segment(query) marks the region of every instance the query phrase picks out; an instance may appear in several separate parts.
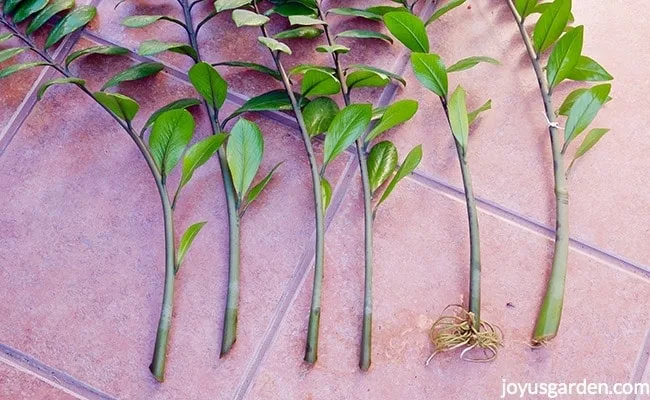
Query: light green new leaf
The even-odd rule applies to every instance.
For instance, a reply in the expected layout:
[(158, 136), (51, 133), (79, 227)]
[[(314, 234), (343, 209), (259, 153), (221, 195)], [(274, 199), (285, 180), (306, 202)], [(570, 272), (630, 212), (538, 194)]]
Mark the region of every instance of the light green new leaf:
[(244, 198), (258, 170), (261, 163), (264, 150), (264, 144), (262, 134), (258, 126), (254, 123), (241, 117), (233, 127), (230, 133), (226, 150), (228, 166), (231, 172), (234, 186), (240, 199)]
[(263, 25), (267, 23), (270, 19), (267, 17), (248, 10), (237, 9), (232, 12), (232, 18), (235, 23), (237, 27), (248, 26), (258, 27)]
[(183, 109), (177, 109), (164, 112), (155, 120), (153, 126), (149, 140), (149, 145), (152, 156), (163, 177), (167, 175), (173, 170), (180, 160), (186, 147), (189, 143), (193, 135), (195, 124), (193, 117), (189, 112)]
[(448, 93), (448, 79), (447, 70), (440, 56), (434, 54), (412, 53), (411, 58), (411, 64), (417, 79), (423, 86), (441, 97), (446, 97)]
[(214, 3), (215, 9), (217, 13), (228, 10), (235, 9), (250, 4), (253, 0), (216, 0)]
[(425, 25), (427, 26), (445, 14), (465, 3), (466, 0), (450, 0), (450, 1), (437, 9), (434, 13), (427, 21)]
[(201, 222), (191, 225), (185, 232), (182, 237), (178, 248), (174, 273), (178, 273), (178, 271), (188, 251), (194, 240), (203, 227), (207, 222)]
[(195, 89), (208, 103), (211, 107), (219, 109), (223, 104), (227, 96), (228, 87), (226, 82), (217, 71), (216, 69), (206, 62), (201, 62), (194, 65), (188, 72), (188, 76)]
[(68, 67), (71, 63), (80, 58), (86, 56), (95, 54), (102, 55), (121, 55), (128, 54), (129, 50), (118, 46), (114, 46), (110, 45), (103, 46), (95, 46), (76, 51), (67, 56), (65, 62), (65, 66)]
[(302, 112), (307, 131), (311, 137), (313, 137), (327, 131), (333, 120), (340, 110), (337, 104), (331, 99), (327, 97), (318, 97), (307, 104), (304, 108)]
[(1, 43), (15, 36), (11, 33), (2, 33), (4, 34), (0, 34), (0, 43)]
[(228, 136), (224, 134), (218, 134), (206, 138), (194, 144), (188, 149), (183, 158), (181, 181), (180, 179), (179, 189), (185, 186), (191, 179), (196, 170), (203, 165), (215, 154)]
[(139, 110), (139, 106), (136, 101), (128, 97), (118, 93), (94, 92), (93, 96), (99, 103), (106, 107), (119, 118), (128, 122), (132, 120)]
[(17, 25), (22, 22), (32, 15), (36, 13), (41, 10), (47, 6), (48, 0), (25, 0), (21, 5), (12, 18)]
[(200, 105), (202, 103), (198, 100), (193, 98), (184, 98), (172, 102), (162, 107), (153, 113), (151, 115), (143, 126), (142, 131), (144, 132), (148, 127), (152, 125), (159, 116), (163, 113), (171, 110), (186, 109), (192, 106)]
[(29, 24), (26, 29), (26, 34), (31, 34), (41, 27), (55, 15), (61, 12), (73, 8), (75, 3), (74, 0), (55, 0), (39, 12), (32, 20)]
[(532, 14), (536, 7), (539, 0), (515, 0), (515, 6), (518, 13), (524, 20), (528, 15)]
[(36, 67), (49, 66), (49, 64), (45, 62), (31, 62), (27, 63), (24, 63), (11, 65), (3, 69), (0, 69), (0, 79), (4, 78), (20, 71)]
[(126, 27), (133, 28), (139, 28), (147, 26), (152, 24), (160, 20), (165, 19), (169, 20), (170, 18), (163, 15), (134, 15), (136, 16), (131, 16), (124, 19), (121, 23), (121, 25)]
[(378, 72), (367, 70), (359, 70), (348, 74), (346, 80), (346, 84), (349, 89), (365, 87), (384, 87), (390, 83), (389, 77), (385, 75)]
[(394, 36), (403, 44), (413, 52), (424, 53), (429, 53), (429, 41), (424, 23), (417, 17), (407, 12), (392, 12), (384, 15), (384, 22), (390, 32)]
[(51, 31), (45, 43), (45, 49), (48, 49), (57, 43), (67, 35), (82, 28), (94, 18), (96, 14), (96, 8), (92, 6), (84, 6), (74, 10), (65, 16)]
[(351, 49), (347, 47), (339, 44), (334, 44), (336, 45), (322, 45), (315, 48), (317, 52), (334, 54), (332, 53), (343, 54), (348, 53)]
[(382, 15), (373, 12), (369, 9), (365, 10), (356, 8), (344, 7), (339, 8), (333, 8), (328, 10), (327, 13), (331, 13), (344, 16), (357, 17), (377, 21), (381, 21)]
[(611, 130), (604, 128), (595, 128), (590, 131), (586, 136), (584, 140), (577, 150), (573, 161), (581, 157), (585, 154), (599, 142), (602, 137)]
[(26, 50), (28, 49), (25, 47), (17, 47), (15, 48), (9, 48), (1, 50), (0, 51), (0, 63), (1, 63), (14, 57), (20, 54)]
[(367, 158), (367, 163), (370, 185), (373, 193), (391, 176), (397, 167), (398, 159), (398, 153), (394, 144), (389, 141), (382, 141), (373, 146)]
[(369, 104), (353, 104), (346, 107), (338, 113), (332, 122), (325, 137), (324, 152), (323, 169), (349, 146), (357, 140), (364, 132), (367, 128), (370, 122), (372, 114), (372, 106)]
[(274, 35), (274, 39), (295, 39), (299, 38), (304, 39), (312, 39), (321, 36), (325, 30), (311, 26), (302, 26), (297, 28), (286, 30), (278, 33)]
[(275, 172), (282, 164), (282, 161), (274, 166), (268, 174), (258, 183), (252, 187), (248, 193), (246, 201), (246, 206), (248, 206), (257, 198), (270, 182)]
[(374, 128), (370, 131), (366, 137), (366, 141), (369, 142), (383, 133), (392, 128), (409, 120), (414, 116), (418, 109), (418, 102), (413, 100), (403, 100), (396, 102), (385, 109), (381, 118)]
[(569, 15), (571, 11), (571, 0), (555, 0), (552, 5), (545, 9), (538, 21), (533, 32), (533, 46), (538, 55), (552, 46), (564, 31), (567, 25), (569, 19)]
[(119, 73), (113, 77), (102, 86), (101, 91), (103, 91), (109, 88), (117, 86), (124, 82), (138, 80), (154, 75), (163, 70), (163, 64), (154, 62), (144, 62), (131, 67), (124, 71)]
[(336, 35), (336, 38), (343, 38), (366, 39), (376, 39), (385, 41), (391, 44), (393, 43), (393, 39), (387, 35), (377, 32), (369, 30), (364, 30), (357, 29), (351, 30), (344, 31)]
[(389, 196), (393, 191), (398, 183), (404, 178), (413, 172), (417, 167), (421, 161), (422, 157), (422, 146), (418, 145), (410, 151), (402, 164), (382, 195), (379, 201), (376, 206), (377, 209)]
[(611, 84), (601, 84), (593, 87), (580, 94), (575, 100), (569, 111), (565, 129), (565, 143), (564, 148), (566, 148), (570, 142), (586, 129), (596, 116), (598, 112), (606, 102), (611, 89)]
[(311, 70), (317, 70), (333, 75), (337, 72), (335, 69), (331, 67), (315, 65), (316, 64), (299, 64), (293, 68), (288, 72), (289, 76), (298, 75), (302, 75)]
[(316, 18), (309, 17), (311, 16), (299, 15), (289, 16), (289, 21), (291, 25), (300, 25), (304, 26), (319, 25), (326, 25), (328, 24), (324, 21)]
[(450, 124), (452, 132), (456, 140), (464, 151), (466, 152), (469, 133), (469, 119), (466, 104), (466, 93), (462, 87), (458, 86), (449, 99), (448, 107)]
[(323, 205), (323, 210), (325, 213), (331, 203), (332, 195), (332, 188), (328, 180), (323, 177), (322, 176), (320, 180), (321, 186), (321, 193)]
[(448, 73), (456, 72), (466, 70), (472, 68), (480, 63), (487, 63), (495, 65), (500, 65), (499, 61), (493, 58), (484, 56), (472, 56), (474, 57), (469, 57), (461, 60), (457, 62), (451, 66), (446, 69)]
[(483, 105), (476, 109), (468, 113), (468, 122), (470, 126), (478, 117), (481, 113), (490, 110), (492, 105), (491, 99), (488, 99)]
[(307, 71), (304, 76), (301, 85), (301, 92), (304, 97), (310, 96), (327, 95), (337, 94), (340, 90), (340, 83), (338, 79), (331, 74), (319, 70), (313, 69)]
[(292, 53), (291, 49), (285, 44), (274, 39), (265, 37), (261, 36), (263, 37), (258, 37), (258, 41), (264, 45), (271, 50), (274, 51), (284, 52), (285, 53), (291, 55)]
[(550, 88), (554, 88), (565, 79), (569, 76), (579, 62), (583, 44), (584, 26), (579, 26), (564, 34), (555, 46), (549, 58), (546, 70), (547, 78)]
[(138, 49), (138, 54), (142, 56), (152, 56), (163, 52), (168, 51), (188, 56), (197, 62), (198, 58), (195, 49), (188, 45), (183, 43), (163, 42), (156, 40), (148, 40), (143, 42), (142, 42)]
[(63, 84), (74, 84), (78, 86), (85, 86), (85, 80), (73, 77), (65, 78), (59, 78), (50, 80), (45, 83), (39, 87), (37, 94), (37, 100), (41, 100), (44, 94), (48, 88), (54, 85)]
[(598, 63), (594, 60), (586, 56), (580, 56), (577, 64), (568, 76), (568, 79), (576, 81), (608, 81), (613, 80), (613, 77)]

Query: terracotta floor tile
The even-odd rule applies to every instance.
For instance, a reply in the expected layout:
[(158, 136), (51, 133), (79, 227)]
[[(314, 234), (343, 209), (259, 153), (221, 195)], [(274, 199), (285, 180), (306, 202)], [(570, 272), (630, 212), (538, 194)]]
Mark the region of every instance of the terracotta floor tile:
[[(450, 64), (467, 56), (484, 55), (500, 59), (502, 66), (485, 65), (451, 75), (450, 89), (461, 83), (469, 93), (469, 106), (474, 109), (491, 97), (493, 110), (483, 115), (473, 127), (469, 144), (469, 159), (476, 191), (479, 196), (548, 226), (554, 225), (554, 205), (550, 145), (536, 80), (507, 5), (484, 2), (473, 4), (471, 9), (463, 7), (443, 17), (429, 28), (433, 51), (438, 53)], [(609, 127), (613, 130), (588, 154), (577, 162), (570, 178), (572, 236), (646, 266), (650, 266), (650, 247), (645, 245), (650, 217), (645, 211), (650, 207), (650, 191), (632, 189), (642, 187), (647, 176), (645, 162), (650, 146), (650, 136), (646, 134), (650, 119), (638, 99), (643, 97), (648, 85), (644, 71), (636, 66), (650, 63), (650, 53), (638, 51), (646, 40), (643, 32), (613, 29), (606, 21), (636, 20), (635, 7), (612, 7), (611, 3), (575, 2), (574, 11), (577, 21), (586, 26), (585, 53), (595, 58), (616, 77), (613, 86), (613, 100), (599, 115), (593, 127)], [(433, 93), (428, 92), (417, 83), (409, 65), (407, 79), (410, 83), (398, 96), (420, 99), (420, 110), (412, 122), (389, 134), (404, 152), (420, 142), (424, 145), (425, 157), (419, 169), (426, 174), (461, 188), (455, 149), (439, 102)], [(559, 107), (565, 95), (576, 86), (570, 83), (555, 95), (555, 104)], [(465, 29), (456, 29), (463, 21), (472, 21), (463, 25)]]
[[(247, 214), (242, 227), (242, 296), (239, 338), (233, 353), (224, 361), (218, 358), (226, 284), (226, 250), (227, 225), (216, 159), (198, 172), (177, 205), (178, 236), (191, 223), (202, 220), (209, 222), (186, 259), (177, 283), (174, 327), (170, 346), (167, 382), (158, 386), (147, 372), (159, 313), (163, 272), (162, 223), (157, 192), (145, 165), (133, 144), (97, 106), (82, 97), (74, 87), (53, 88), (30, 116), (0, 159), (0, 190), (4, 200), (0, 206), (0, 224), (3, 228), (0, 262), (0, 282), (12, 282), (0, 292), (0, 313), (8, 323), (0, 325), (0, 342), (6, 343), (113, 395), (123, 398), (227, 398), (232, 394), (306, 246), (313, 230), (307, 165), (301, 141), (284, 126), (257, 118), (265, 135), (267, 151), (261, 171), (267, 171), (279, 161), (285, 161), (271, 185)], [(121, 90), (139, 100), (143, 107), (137, 125), (156, 107), (193, 92), (189, 86), (165, 74), (149, 79), (147, 91), (135, 91), (136, 85), (124, 85)], [(94, 58), (80, 62), (81, 76), (89, 69), (100, 75), (129, 62)], [(347, 161), (346, 155), (331, 168), (329, 180), (337, 183)], [(206, 135), (204, 125), (199, 125), (200, 135)], [(91, 88), (100, 84), (91, 79)]]
[(6, 364), (0, 362), (0, 400), (30, 400), (37, 399), (60, 400), (67, 400), (75, 398), (70, 395), (24, 372), (18, 370)]
[(529, 339), (544, 284), (551, 248), (549, 240), (506, 221), (481, 212), (483, 264), (483, 318), (501, 325), (508, 341), (493, 364), (472, 364), (457, 360), (457, 353), (436, 357), (428, 368), (423, 365), (430, 352), (428, 329), (447, 304), (460, 302), (466, 292), (468, 250), (464, 204), (412, 181), (408, 181), (397, 190), (377, 217), (375, 253), (375, 296), (373, 364), (369, 373), (360, 373), (357, 366), (362, 298), (362, 249), (360, 197), (355, 190), (338, 215), (330, 231), (322, 313), (320, 354), (318, 364), (308, 369), (302, 361), (311, 285), (305, 284), (290, 311), (267, 358), (263, 363), (248, 398), (305, 399), (454, 399), (473, 400), (500, 398), (503, 378), (510, 382), (583, 381), (628, 382), (639, 350), (644, 342), (649, 319), (643, 302), (650, 294), (650, 284), (648, 280), (602, 263), (575, 251), (571, 252), (565, 312), (560, 336), (546, 349), (533, 351), (523, 343)]

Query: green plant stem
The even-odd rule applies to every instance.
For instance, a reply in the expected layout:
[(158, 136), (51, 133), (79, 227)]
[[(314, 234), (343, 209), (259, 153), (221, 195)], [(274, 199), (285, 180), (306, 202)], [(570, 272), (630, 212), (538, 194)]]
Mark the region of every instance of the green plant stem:
[[(371, 362), (372, 338), (372, 322), (373, 300), (372, 291), (373, 269), (373, 222), (372, 195), (367, 164), (367, 154), (364, 143), (365, 137), (361, 136), (355, 143), (356, 151), (360, 169), (360, 173), (364, 199), (364, 253), (365, 257), (364, 268), (364, 308), (362, 324), (361, 345), (359, 366), (364, 372), (369, 369)], [(332, 58), (341, 87), (341, 92), (346, 106), (351, 105), (351, 98), (349, 89), (347, 86), (340, 60), (340, 55), (337, 53), (332, 53)], [(330, 30), (326, 23), (323, 27), (327, 41), (330, 46), (334, 44)], [(325, 19), (319, 2), (318, 7), (319, 18), (324, 21)]]
[[(317, 360), (320, 318), (324, 261), (324, 237), (325, 233), (324, 214), (324, 209), (318, 164), (311, 141), (302, 113), (299, 103), (295, 97), (289, 77), (277, 53), (270, 51), (292, 106), (301, 134), (309, 162), (312, 179), (315, 213), (316, 236), (315, 251), (315, 264), (312, 296), (304, 361), (314, 364)], [(262, 33), (265, 37), (269, 37), (266, 27), (261, 26)], [(260, 13), (254, 0), (255, 10)]]
[[(238, 316), (238, 309), (240, 290), (240, 219), (236, 195), (230, 170), (227, 163), (225, 148), (222, 146), (218, 151), (218, 156), (227, 205), (229, 228), (229, 271), (227, 297), (224, 319), (220, 357), (225, 356), (232, 348), (236, 340), (236, 336)], [(190, 45), (197, 53), (197, 63), (201, 61), (200, 50), (197, 38), (197, 30), (195, 29), (191, 10), (192, 6), (187, 0), (178, 0), (182, 7)], [(214, 135), (222, 132), (218, 114), (219, 110), (214, 108), (204, 101), (204, 105), (207, 111)]]
[(553, 158), (554, 181), (556, 201), (556, 223), (554, 253), (551, 273), (543, 303), (538, 316), (533, 338), (533, 344), (543, 344), (551, 340), (557, 335), (560, 323), (563, 306), (568, 260), (569, 234), (569, 197), (562, 150), (563, 137), (561, 133), (554, 124), (556, 120), (552, 103), (552, 91), (549, 86), (538, 56), (535, 51), (522, 19), (517, 12), (512, 0), (506, 0), (511, 10), (518, 27), (532, 65), (536, 75), (547, 118), (550, 122), (549, 129)]
[[(108, 113), (123, 129), (129, 135), (136, 145), (144, 158), (154, 178), (161, 201), (163, 212), (165, 236), (165, 279), (161, 315), (158, 327), (153, 359), (149, 369), (158, 381), (162, 382), (164, 378), (165, 360), (171, 322), (174, 281), (175, 251), (174, 239), (173, 214), (167, 190), (162, 177), (149, 150), (143, 140), (133, 129), (130, 123), (122, 120), (104, 105), (96, 100), (90, 90), (84, 85), (77, 86), (91, 99)], [(36, 54), (44, 60), (59, 73), (68, 78), (75, 77), (68, 69), (59, 64), (50, 56), (41, 50), (26, 36), (21, 33), (14, 24), (13, 24), (0, 15), (0, 21), (18, 38), (23, 42)]]
[[(480, 330), (481, 278), (480, 243), (480, 239), (478, 213), (476, 203), (469, 166), (467, 160), (467, 155), (461, 144), (454, 137), (454, 142), (456, 147), (460, 166), (463, 183), (468, 217), (470, 240), (470, 272), (469, 295), (469, 304), (468, 311), (473, 314), (474, 320), (474, 327), (477, 331)], [(441, 102), (451, 130), (447, 99), (440, 97)]]

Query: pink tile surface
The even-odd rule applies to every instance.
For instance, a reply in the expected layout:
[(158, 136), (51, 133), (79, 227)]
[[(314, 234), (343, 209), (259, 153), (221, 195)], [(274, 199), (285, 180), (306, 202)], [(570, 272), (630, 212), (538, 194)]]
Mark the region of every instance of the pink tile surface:
[(550, 260), (552, 247), (549, 240), (489, 214), (481, 213), (483, 264), (483, 318), (502, 326), (507, 342), (498, 359), (493, 364), (473, 364), (457, 360), (457, 353), (439, 356), (426, 368), (424, 363), (431, 351), (427, 331), (446, 304), (461, 302), (467, 286), (468, 248), (464, 204), (412, 181), (407, 181), (379, 213), (376, 226), (376, 244), (373, 366), (367, 375), (358, 370), (358, 346), (363, 299), (361, 222), (358, 189), (354, 191), (337, 216), (329, 235), (328, 265), (325, 275), (319, 362), (309, 369), (302, 361), (310, 295), (307, 284), (299, 293), (248, 397), (283, 399), (359, 399), (436, 398), (474, 400), (500, 398), (502, 379), (512, 382), (602, 381), (609, 382), (628, 382), (639, 348), (643, 345), (649, 319), (643, 300), (650, 296), (650, 284), (648, 280), (601, 263), (575, 251), (571, 252), (565, 311), (560, 336), (546, 349), (533, 351), (524, 343), (529, 339), (546, 275), (545, 266)]
[(20, 371), (9, 365), (0, 362), (0, 400), (30, 400), (37, 399), (60, 400), (69, 400), (74, 398), (74, 397), (24, 372)]
[[(493, 108), (473, 126), (469, 146), (469, 156), (477, 195), (548, 226), (554, 225), (554, 206), (550, 144), (536, 79), (524, 50), (517, 28), (505, 2), (477, 2), (447, 15), (429, 27), (432, 49), (450, 64), (462, 58), (475, 55), (490, 56), (501, 60), (502, 66), (480, 65), (474, 69), (451, 75), (450, 89), (461, 83), (468, 90), (470, 107), (475, 108), (491, 97)], [(613, 130), (587, 155), (577, 162), (570, 178), (571, 212), (571, 227), (573, 236), (642, 265), (650, 266), (650, 247), (645, 245), (650, 218), (646, 211), (650, 206), (650, 191), (631, 189), (643, 187), (647, 176), (646, 155), (650, 149), (650, 137), (647, 133), (650, 118), (646, 112), (638, 110), (638, 99), (643, 97), (649, 83), (644, 70), (638, 66), (650, 63), (650, 53), (638, 51), (647, 40), (644, 31), (614, 29), (607, 21), (636, 21), (639, 2), (626, 3), (630, 7), (615, 7), (608, 2), (575, 1), (574, 10), (577, 22), (586, 26), (585, 53), (595, 58), (615, 76), (612, 95), (615, 99), (602, 110), (592, 127), (609, 127)], [(407, 79), (411, 83), (398, 97), (420, 99), (420, 111), (411, 123), (389, 134), (404, 152), (417, 143), (424, 143), (425, 157), (420, 169), (425, 173), (461, 188), (460, 174), (456, 173), (456, 156), (452, 139), (437, 97), (417, 83), (409, 65)], [(556, 106), (560, 105), (565, 95), (577, 85), (570, 83), (563, 85), (554, 97)]]

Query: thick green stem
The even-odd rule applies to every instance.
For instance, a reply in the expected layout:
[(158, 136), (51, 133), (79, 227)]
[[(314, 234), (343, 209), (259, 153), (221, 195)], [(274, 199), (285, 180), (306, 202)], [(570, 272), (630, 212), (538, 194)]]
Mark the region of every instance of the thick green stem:
[[(372, 291), (373, 269), (373, 222), (372, 195), (367, 164), (367, 155), (364, 142), (365, 137), (361, 136), (355, 143), (360, 170), (360, 174), (363, 191), (364, 201), (364, 253), (365, 257), (364, 268), (364, 308), (362, 324), (361, 345), (359, 365), (360, 369), (367, 371), (371, 363), (372, 335), (372, 322), (373, 300)], [(337, 53), (332, 53), (332, 58), (341, 87), (341, 91), (346, 107), (351, 104), (350, 92), (346, 84), (345, 75), (340, 60), (340, 55)], [(328, 24), (322, 26), (329, 46), (334, 44)], [(318, 12), (320, 20), (325, 20), (323, 12), (319, 5)]]
[[(318, 164), (310, 138), (299, 103), (296, 98), (289, 78), (277, 52), (270, 51), (277, 69), (281, 76), (284, 87), (289, 98), (297, 121), (308, 158), (311, 174), (314, 200), (316, 233), (314, 279), (305, 354), (304, 360), (312, 364), (317, 361), (319, 330), (321, 309), (322, 287), (324, 268), (324, 240), (325, 230), (324, 217), (325, 211), (323, 203), (320, 176), (318, 168)], [(262, 25), (261, 29), (264, 36), (269, 37), (266, 28)], [(257, 2), (253, 1), (257, 12)]]
[(149, 368), (154, 377), (160, 382), (164, 382), (166, 355), (172, 318), (174, 286), (175, 276), (175, 251), (173, 221), (173, 213), (166, 189), (164, 184), (160, 184), (159, 189), (161, 196), (164, 220), (165, 240), (165, 279), (161, 314), (157, 331), (153, 359)]
[(532, 341), (537, 344), (542, 344), (552, 339), (557, 335), (560, 323), (563, 306), (568, 260), (569, 236), (569, 198), (562, 151), (563, 136), (555, 125), (556, 118), (553, 109), (551, 93), (547, 80), (522, 19), (517, 12), (512, 0), (506, 0), (514, 16), (536, 75), (547, 118), (549, 122), (549, 131), (551, 142), (553, 159), (554, 181), (556, 201), (556, 223), (554, 253), (551, 274), (542, 306), (539, 313)]
[[(221, 147), (218, 151), (218, 156), (226, 200), (229, 226), (229, 268), (228, 287), (220, 356), (221, 358), (230, 351), (236, 340), (240, 286), (240, 219), (235, 191), (227, 161), (225, 149)], [(200, 50), (197, 38), (197, 31), (194, 27), (191, 6), (187, 0), (180, 0), (187, 29), (190, 46), (197, 52), (197, 62), (201, 62)], [(222, 130), (219, 121), (218, 110), (204, 102), (214, 134), (219, 134)]]

